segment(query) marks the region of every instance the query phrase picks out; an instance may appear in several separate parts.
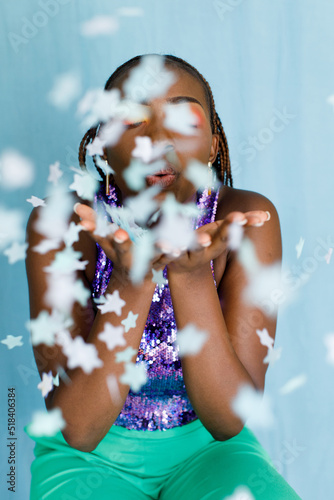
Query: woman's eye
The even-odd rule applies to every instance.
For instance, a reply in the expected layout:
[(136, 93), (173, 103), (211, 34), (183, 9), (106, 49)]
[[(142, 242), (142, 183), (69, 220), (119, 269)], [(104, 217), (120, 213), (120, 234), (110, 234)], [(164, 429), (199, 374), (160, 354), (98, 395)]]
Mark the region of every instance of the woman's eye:
[(144, 123), (146, 123), (146, 121), (144, 120), (142, 121), (135, 122), (129, 121), (124, 121), (124, 125), (128, 128), (134, 128), (139, 126)]

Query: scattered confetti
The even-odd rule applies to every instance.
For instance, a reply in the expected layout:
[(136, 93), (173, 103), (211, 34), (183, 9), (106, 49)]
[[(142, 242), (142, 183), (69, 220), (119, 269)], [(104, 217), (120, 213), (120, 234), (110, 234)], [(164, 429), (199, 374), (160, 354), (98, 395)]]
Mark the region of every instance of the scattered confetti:
[(28, 202), (32, 204), (33, 206), (34, 207), (45, 206), (45, 204), (46, 204), (44, 200), (39, 198), (35, 196), (31, 196), (31, 198), (26, 200)]
[(59, 161), (58, 161), (49, 166), (49, 171), (48, 182), (50, 182), (56, 185), (58, 184), (58, 180), (62, 177), (63, 173), (61, 169), (60, 170), (60, 165)]
[(172, 104), (165, 104), (164, 109), (165, 113), (165, 117), (164, 126), (168, 129), (172, 130), (178, 133), (185, 135), (197, 135), (196, 123), (197, 125), (197, 118), (195, 114), (191, 111), (191, 107), (189, 103), (183, 102), (184, 103)]
[(307, 378), (306, 374), (301, 374), (291, 379), (279, 389), (280, 394), (287, 394), (295, 390), (305, 384), (307, 380)]
[(113, 350), (117, 346), (126, 345), (126, 341), (123, 336), (124, 332), (124, 328), (120, 326), (114, 326), (107, 322), (105, 325), (104, 331), (98, 334), (98, 338), (102, 341), (106, 343), (108, 349)]
[(44, 271), (51, 273), (62, 273), (64, 274), (71, 273), (78, 270), (84, 270), (89, 261), (79, 261), (80, 257), (82, 257), (82, 253), (76, 251), (71, 247), (66, 247), (64, 250), (57, 252), (53, 261), (49, 266), (44, 267)]
[(58, 249), (60, 247), (61, 243), (60, 238), (59, 240), (55, 239), (44, 239), (46, 240), (42, 240), (39, 244), (34, 247), (32, 247), (32, 250), (36, 252), (41, 254), (45, 254), (52, 250)]
[(134, 191), (140, 191), (146, 187), (146, 177), (151, 174), (161, 171), (165, 167), (166, 163), (162, 160), (158, 160), (148, 165), (144, 163), (138, 159), (132, 159), (129, 165), (123, 172), (123, 176), (129, 188)]
[(101, 35), (108, 35), (113, 34), (117, 31), (119, 26), (118, 22), (116, 18), (111, 16), (96, 16), (91, 19), (81, 24), (81, 35), (88, 37), (93, 37)]
[(138, 314), (133, 314), (133, 312), (131, 311), (129, 311), (127, 318), (121, 321), (121, 322), (124, 326), (126, 334), (130, 329), (135, 327), (136, 325), (136, 321), (138, 317)]
[(111, 119), (117, 117), (119, 113), (119, 107), (121, 99), (121, 93), (119, 89), (114, 88), (107, 91), (99, 89), (95, 89), (89, 90), (79, 102), (78, 107), (78, 113), (83, 119), (83, 126), (88, 127), (94, 126), (101, 122), (106, 123)]
[(327, 264), (331, 263), (330, 262), (333, 251), (333, 248), (329, 248), (328, 253), (324, 256), (326, 257), (324, 257)]
[(43, 373), (42, 376), (42, 380), (37, 386), (37, 388), (41, 390), (42, 396), (45, 398), (53, 388), (53, 378), (52, 373), (50, 370), (49, 373)]
[(79, 76), (75, 73), (69, 72), (57, 76), (53, 86), (47, 97), (49, 102), (54, 106), (61, 109), (67, 109), (74, 100), (78, 98), (81, 92), (81, 81)]
[(62, 416), (61, 408), (55, 408), (48, 411), (38, 411), (33, 414), (32, 422), (28, 425), (27, 430), (29, 434), (36, 437), (45, 436), (54, 436), (57, 432), (62, 430), (66, 425), (66, 423)]
[(185, 172), (185, 176), (193, 185), (197, 190), (201, 189), (205, 189), (208, 185), (210, 179), (208, 166), (196, 160), (191, 160), (188, 165)]
[(131, 212), (136, 223), (141, 224), (145, 224), (152, 215), (158, 208), (158, 202), (154, 199), (160, 191), (160, 187), (156, 185), (144, 190), (134, 197), (128, 197), (125, 201), (125, 205)]
[(67, 356), (68, 360), (68, 368), (73, 369), (79, 367), (86, 373), (89, 374), (96, 368), (103, 366), (103, 362), (98, 356), (98, 352), (95, 345), (87, 343), (84, 340), (81, 336), (77, 336), (72, 342), (63, 346), (63, 353)]
[(121, 404), (121, 398), (120, 394), (119, 387), (116, 376), (111, 374), (106, 377), (107, 386), (111, 397), (111, 398), (115, 404)]
[(299, 241), (295, 247), (297, 255), (297, 259), (299, 259), (301, 255), (304, 246), (305, 240), (305, 239), (301, 237)]
[(98, 307), (102, 314), (113, 312), (118, 316), (122, 315), (121, 314), (121, 311), (124, 306), (127, 303), (122, 299), (120, 297), (119, 292), (120, 291), (116, 290), (111, 294), (106, 294), (105, 300), (103, 304), (99, 306)]
[(250, 490), (245, 486), (238, 486), (230, 496), (224, 497), (224, 500), (255, 500), (255, 498), (252, 494)]
[(35, 230), (47, 238), (53, 240), (62, 240), (64, 233), (67, 232), (69, 220), (73, 212), (73, 195), (68, 192), (68, 187), (64, 186), (59, 183), (55, 184), (50, 184), (46, 206), (40, 208), (37, 219), (35, 223)]
[(153, 143), (150, 137), (146, 136), (135, 136), (135, 142), (136, 146), (132, 151), (132, 156), (139, 159), (145, 163), (149, 163), (158, 159), (162, 157), (169, 150), (174, 147), (166, 141), (157, 141)]
[(63, 238), (64, 242), (67, 247), (72, 247), (73, 243), (79, 241), (79, 232), (83, 230), (83, 226), (72, 221), (71, 222), (69, 226), (69, 227), (65, 233)]
[(164, 57), (157, 55), (147, 55), (142, 57), (139, 64), (132, 69), (129, 76), (123, 84), (123, 90), (126, 96), (126, 97), (138, 102), (144, 102), (165, 95), (170, 86), (176, 81), (176, 75), (171, 71), (166, 69), (164, 65)]
[(86, 306), (91, 294), (89, 288), (84, 285), (82, 279), (76, 279), (76, 274), (72, 273), (62, 274), (57, 272), (55, 273), (50, 273), (47, 280), (48, 286), (44, 299), (47, 305), (65, 314), (72, 314), (73, 305), (77, 302), (84, 307)]
[(125, 363), (125, 371), (120, 377), (120, 381), (124, 384), (128, 384), (133, 392), (137, 393), (141, 388), (147, 381), (147, 373), (145, 364), (142, 362), (140, 363)]
[(228, 237), (227, 246), (232, 250), (238, 250), (240, 247), (243, 238), (244, 232), (244, 228), (239, 224), (235, 223), (231, 223), (228, 227)]
[(262, 330), (257, 329), (256, 332), (260, 339), (260, 343), (265, 346), (271, 349), (273, 348), (274, 340), (269, 334), (267, 329), (265, 328)]
[(17, 261), (24, 260), (26, 257), (26, 251), (28, 247), (27, 243), (20, 244), (16, 242), (14, 242), (11, 247), (7, 248), (3, 253), (8, 257), (9, 264), (13, 264), (17, 262)]
[(61, 331), (72, 325), (73, 321), (70, 319), (64, 319), (60, 313), (56, 311), (52, 311), (51, 316), (47, 311), (43, 310), (39, 314), (37, 318), (29, 320), (26, 324), (26, 326), (31, 333), (31, 337), (32, 345), (36, 345), (42, 343), (50, 346), (54, 345), (56, 333)]
[(6, 339), (0, 341), (4, 344), (7, 345), (8, 349), (13, 349), (14, 347), (21, 346), (23, 345), (22, 338), (22, 336), (18, 336), (16, 337), (11, 335), (7, 335)]
[(274, 348), (268, 348), (268, 350), (267, 354), (263, 360), (263, 364), (264, 363), (272, 365), (279, 359), (280, 359), (282, 351), (282, 347), (281, 347), (273, 349)]
[(92, 201), (96, 192), (98, 188), (98, 181), (87, 171), (72, 168), (76, 172), (74, 175), (74, 182), (68, 187), (77, 192), (78, 196), (83, 199)]
[(133, 264), (130, 270), (130, 277), (132, 282), (136, 284), (141, 283), (145, 276), (149, 270), (149, 266), (150, 262), (154, 255), (155, 251), (154, 245), (155, 241), (152, 231), (146, 231), (135, 241), (133, 249)]
[(244, 385), (239, 390), (231, 405), (234, 412), (244, 422), (251, 422), (250, 427), (269, 427), (273, 424), (274, 420), (270, 401), (267, 396), (248, 385)]
[(202, 348), (208, 337), (208, 332), (199, 329), (193, 324), (188, 324), (186, 327), (178, 331), (177, 336), (177, 342), (179, 349), (179, 353), (180, 357), (187, 355), (194, 355), (198, 353)]
[(137, 354), (137, 351), (131, 347), (129, 346), (124, 350), (116, 353), (116, 362), (131, 362), (132, 359), (135, 354)]
[(34, 179), (34, 167), (31, 161), (16, 150), (9, 149), (4, 151), (0, 157), (0, 185), (7, 189), (13, 189), (24, 188), (30, 186)]
[(167, 282), (163, 275), (163, 270), (155, 271), (157, 270), (152, 269), (152, 275), (153, 273), (152, 282), (153, 282), (160, 286), (165, 285)]

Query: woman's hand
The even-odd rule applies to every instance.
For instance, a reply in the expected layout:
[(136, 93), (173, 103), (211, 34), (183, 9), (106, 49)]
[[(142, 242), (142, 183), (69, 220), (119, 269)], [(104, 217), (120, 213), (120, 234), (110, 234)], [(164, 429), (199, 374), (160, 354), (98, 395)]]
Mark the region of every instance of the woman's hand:
[(198, 269), (228, 250), (229, 246), (229, 231), (232, 223), (245, 227), (249, 226), (258, 227), (263, 225), (266, 221), (270, 220), (270, 213), (266, 211), (257, 210), (246, 212), (232, 212), (227, 215), (225, 219), (207, 224), (201, 227), (196, 230), (198, 245), (195, 249), (182, 252), (171, 252), (171, 254), (165, 254), (155, 262), (155, 266), (163, 267), (167, 264), (170, 271), (178, 273), (187, 272)]

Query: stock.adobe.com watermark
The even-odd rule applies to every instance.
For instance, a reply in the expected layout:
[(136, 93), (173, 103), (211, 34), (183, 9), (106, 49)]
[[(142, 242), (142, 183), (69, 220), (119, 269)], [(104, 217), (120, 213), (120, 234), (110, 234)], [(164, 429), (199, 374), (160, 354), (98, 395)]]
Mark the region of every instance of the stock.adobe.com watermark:
[(71, 2), (73, 0), (39, 0), (38, 4), (40, 9), (36, 10), (30, 18), (26, 17), (21, 17), (21, 27), (19, 33), (12, 31), (8, 33), (8, 39), (15, 53), (18, 53), (21, 47), (24, 46), (39, 33), (40, 30), (48, 25), (50, 19), (55, 17), (59, 13), (62, 6)]

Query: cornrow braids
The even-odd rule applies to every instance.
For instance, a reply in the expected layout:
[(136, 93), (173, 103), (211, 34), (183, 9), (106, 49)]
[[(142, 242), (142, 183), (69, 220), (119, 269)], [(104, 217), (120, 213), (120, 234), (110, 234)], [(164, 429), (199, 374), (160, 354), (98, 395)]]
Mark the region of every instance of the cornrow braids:
[[(164, 61), (166, 65), (175, 65), (189, 73), (200, 81), (205, 92), (207, 102), (210, 112), (210, 117), (212, 133), (217, 134), (219, 139), (217, 156), (213, 166), (217, 173), (218, 177), (224, 185), (228, 185), (232, 187), (233, 183), (229, 150), (226, 136), (220, 119), (215, 107), (215, 103), (210, 85), (200, 72), (194, 67), (184, 60), (172, 55), (163, 55)], [(109, 90), (114, 87), (118, 79), (124, 76), (125, 73), (138, 64), (144, 55), (139, 55), (127, 61), (117, 68), (114, 73), (110, 76), (105, 85), (104, 90)], [(82, 140), (79, 147), (79, 162), (81, 167), (85, 169), (86, 149), (89, 143), (93, 141), (97, 133), (98, 127), (93, 127), (87, 131)], [(94, 163), (100, 174), (104, 175), (98, 167), (93, 156)]]

